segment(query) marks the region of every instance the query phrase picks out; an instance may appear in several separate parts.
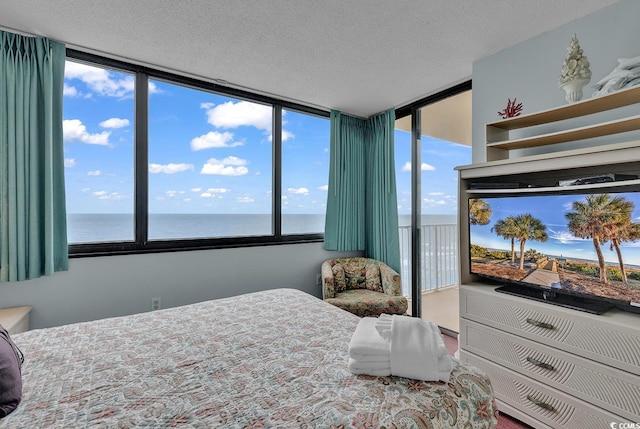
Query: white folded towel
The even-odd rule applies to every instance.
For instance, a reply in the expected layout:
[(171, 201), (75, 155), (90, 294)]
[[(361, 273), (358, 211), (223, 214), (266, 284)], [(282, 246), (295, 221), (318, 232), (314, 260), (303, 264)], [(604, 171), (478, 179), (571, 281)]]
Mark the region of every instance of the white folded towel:
[(374, 362), (364, 363), (351, 358), (350, 357), (348, 365), (349, 369), (352, 374), (363, 374), (377, 376), (390, 376), (391, 374), (390, 362), (388, 360), (385, 362)]
[(393, 316), (388, 314), (382, 313), (378, 318), (376, 322), (376, 329), (381, 337), (390, 342), (391, 336), (391, 332), (393, 320)]
[(412, 317), (394, 315), (391, 333), (390, 346), (391, 373), (395, 376), (399, 376), (426, 381), (448, 381), (453, 367), (453, 363), (449, 355), (438, 327), (435, 323)]
[(363, 317), (359, 322), (351, 339), (349, 347), (349, 356), (354, 359), (359, 360), (371, 361), (390, 360), (390, 347), (389, 342), (383, 339), (378, 333), (375, 327), (377, 318), (371, 317)]

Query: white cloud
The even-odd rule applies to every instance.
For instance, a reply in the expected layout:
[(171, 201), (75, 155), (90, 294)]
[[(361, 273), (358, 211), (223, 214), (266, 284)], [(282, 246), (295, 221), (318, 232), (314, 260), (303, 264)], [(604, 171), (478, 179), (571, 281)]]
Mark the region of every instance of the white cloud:
[[(295, 138), (295, 136), (293, 133), (283, 129), (282, 128), (281, 141), (284, 142), (290, 139)], [(272, 142), (273, 135), (271, 133), (268, 138), (269, 142)]]
[(431, 192), (427, 194), (430, 196), (442, 196), (446, 194), (443, 192)]
[(328, 183), (327, 185), (323, 185), (317, 188), (320, 190), (327, 191), (328, 191)]
[(148, 92), (149, 94), (162, 93), (162, 91), (158, 89), (154, 82), (149, 81), (148, 84)]
[(443, 200), (438, 200), (425, 198), (424, 197), (423, 202), (430, 205), (447, 205), (448, 203), (447, 201)]
[(242, 126), (251, 126), (269, 133), (271, 132), (272, 124), (272, 109), (270, 106), (253, 103), (246, 101), (240, 101), (236, 103), (229, 101), (222, 104), (216, 105), (212, 103), (202, 103), (201, 107), (206, 110), (208, 121), (213, 126), (220, 128), (236, 128)]
[(568, 231), (555, 231), (551, 230), (552, 234), (550, 236), (551, 239), (556, 240), (562, 244), (567, 244), (584, 241), (588, 241), (586, 239), (578, 238)]
[(240, 146), (244, 144), (243, 142), (233, 142), (233, 133), (227, 132), (220, 133), (220, 132), (213, 131), (203, 135), (192, 139), (191, 144), (191, 150), (196, 151), (212, 148), (233, 147)]
[(168, 198), (172, 198), (185, 193), (185, 191), (184, 191), (169, 190), (165, 192), (165, 194)]
[(251, 203), (255, 201), (252, 197), (248, 196), (237, 197), (237, 202), (242, 203)]
[(421, 166), (421, 171), (433, 171), (437, 169), (435, 167), (431, 165), (426, 163), (422, 163)]
[(75, 87), (67, 85), (68, 84), (64, 83), (63, 88), (63, 96), (74, 97), (76, 97), (80, 95)]
[(104, 128), (122, 128), (127, 126), (130, 125), (130, 121), (128, 119), (116, 118), (115, 117), (106, 120), (100, 123), (99, 125)]
[[(216, 105), (213, 103), (201, 103), (201, 108), (206, 109), (207, 119), (208, 123), (218, 128), (229, 128), (233, 129), (242, 126), (252, 126), (268, 134), (268, 140), (272, 142), (272, 107), (256, 103), (245, 101), (234, 102), (229, 101), (222, 104)], [(281, 136), (283, 142), (296, 137), (293, 133), (283, 128)]]
[(224, 188), (209, 188), (204, 192), (199, 195), (204, 198), (209, 198), (213, 197), (218, 198), (223, 198), (220, 194), (226, 193), (231, 191), (230, 189)]
[(76, 164), (76, 163), (75, 159), (71, 158), (65, 158), (64, 161), (64, 167), (67, 168), (71, 168), (75, 166)]
[(247, 167), (246, 168), (247, 161), (243, 159), (231, 156), (221, 160), (213, 158), (209, 159), (206, 164), (204, 164), (201, 170), (201, 174), (233, 176), (237, 176), (246, 175), (249, 171)]
[(132, 95), (135, 87), (135, 81), (133, 75), (127, 74), (122, 77), (118, 77), (116, 73), (104, 69), (70, 61), (65, 62), (65, 79), (78, 79), (87, 85), (90, 90), (100, 95), (114, 97), (123, 97)]
[(126, 198), (126, 196), (118, 192), (96, 191), (97, 192), (93, 192), (93, 195), (102, 200), (121, 200)]
[(287, 191), (292, 194), (297, 194), (308, 195), (309, 191), (307, 188), (303, 187), (299, 188), (288, 188)]
[(96, 170), (92, 171), (88, 171), (87, 174), (87, 175), (92, 176), (100, 176), (101, 174), (101, 170)]
[(153, 164), (149, 164), (149, 173), (157, 173), (172, 174), (191, 170), (192, 171), (194, 170), (194, 166), (192, 164), (180, 163), (170, 163), (165, 165), (161, 164), (157, 164), (151, 163)]
[(192, 187), (191, 192), (201, 192), (202, 188), (193, 188)]
[[(431, 165), (426, 163), (422, 163), (421, 166), (421, 171), (433, 171), (437, 169), (435, 167)], [(404, 172), (410, 172), (411, 170), (411, 162), (406, 162), (402, 167), (401, 171)]]
[(105, 145), (105, 146), (109, 145), (109, 141), (110, 131), (104, 131), (100, 133), (92, 134), (88, 132), (85, 125), (83, 125), (81, 121), (77, 119), (73, 119), (69, 120), (63, 120), (63, 139), (66, 141), (72, 141), (76, 140), (88, 144)]
[(283, 142), (296, 137), (295, 136), (292, 132), (283, 129), (282, 132), (282, 137), (281, 137)]

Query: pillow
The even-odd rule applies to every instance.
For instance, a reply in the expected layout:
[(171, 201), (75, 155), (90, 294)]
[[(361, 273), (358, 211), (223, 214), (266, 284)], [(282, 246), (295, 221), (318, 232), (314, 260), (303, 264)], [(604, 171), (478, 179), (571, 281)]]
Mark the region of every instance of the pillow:
[(22, 394), (22, 389), (21, 366), (24, 360), (22, 352), (18, 348), (11, 339), (6, 329), (0, 325), (0, 418), (4, 417), (10, 413), (17, 407), (20, 402)]
[(366, 288), (373, 291), (380, 292), (384, 292), (381, 282), (381, 276), (379, 266), (375, 264), (369, 264), (366, 268), (365, 274), (366, 278)]
[(366, 288), (366, 272), (365, 268), (361, 265), (355, 263), (351, 264), (348, 264), (343, 267), (345, 273), (346, 289), (350, 290), (355, 289), (362, 289)]
[(334, 277), (334, 281), (335, 293), (345, 292), (346, 288), (346, 280), (344, 268), (340, 264), (336, 264), (332, 266), (332, 270)]

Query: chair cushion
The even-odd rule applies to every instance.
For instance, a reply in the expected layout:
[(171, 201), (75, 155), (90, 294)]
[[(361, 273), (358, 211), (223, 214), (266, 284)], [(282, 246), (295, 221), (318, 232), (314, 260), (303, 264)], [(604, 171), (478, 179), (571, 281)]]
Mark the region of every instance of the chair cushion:
[(379, 266), (375, 264), (367, 264), (365, 268), (365, 275), (366, 289), (378, 292), (384, 293), (381, 280), (381, 276)]
[(10, 413), (17, 407), (21, 400), (22, 392), (21, 366), (23, 359), (22, 353), (20, 351), (10, 338), (7, 330), (0, 325), (0, 418), (5, 416)]
[(345, 272), (343, 266), (339, 264), (336, 264), (331, 267), (334, 278), (334, 287), (336, 293), (346, 291), (346, 281)]
[(406, 298), (402, 296), (392, 296), (384, 293), (376, 292), (366, 289), (357, 289), (355, 290), (347, 290), (341, 293), (337, 293), (335, 298), (331, 298), (324, 300), (327, 302), (361, 317), (374, 317), (384, 313), (389, 314), (404, 314), (409, 306)]
[(360, 259), (362, 258), (352, 258), (352, 259), (345, 261), (341, 264), (344, 270), (345, 275), (346, 287), (347, 290), (360, 289), (366, 288), (366, 271), (365, 266)]

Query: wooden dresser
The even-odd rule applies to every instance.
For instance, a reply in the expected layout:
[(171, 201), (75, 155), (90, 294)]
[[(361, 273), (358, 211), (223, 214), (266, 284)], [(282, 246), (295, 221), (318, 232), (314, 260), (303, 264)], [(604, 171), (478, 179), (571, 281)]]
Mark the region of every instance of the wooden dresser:
[(460, 356), (462, 360), (483, 369), (491, 378), (501, 410), (535, 427), (568, 428), (608, 428), (612, 422), (640, 422), (640, 316), (613, 310), (599, 316), (496, 292), (495, 287), (479, 283), (463, 285), (460, 290)]

